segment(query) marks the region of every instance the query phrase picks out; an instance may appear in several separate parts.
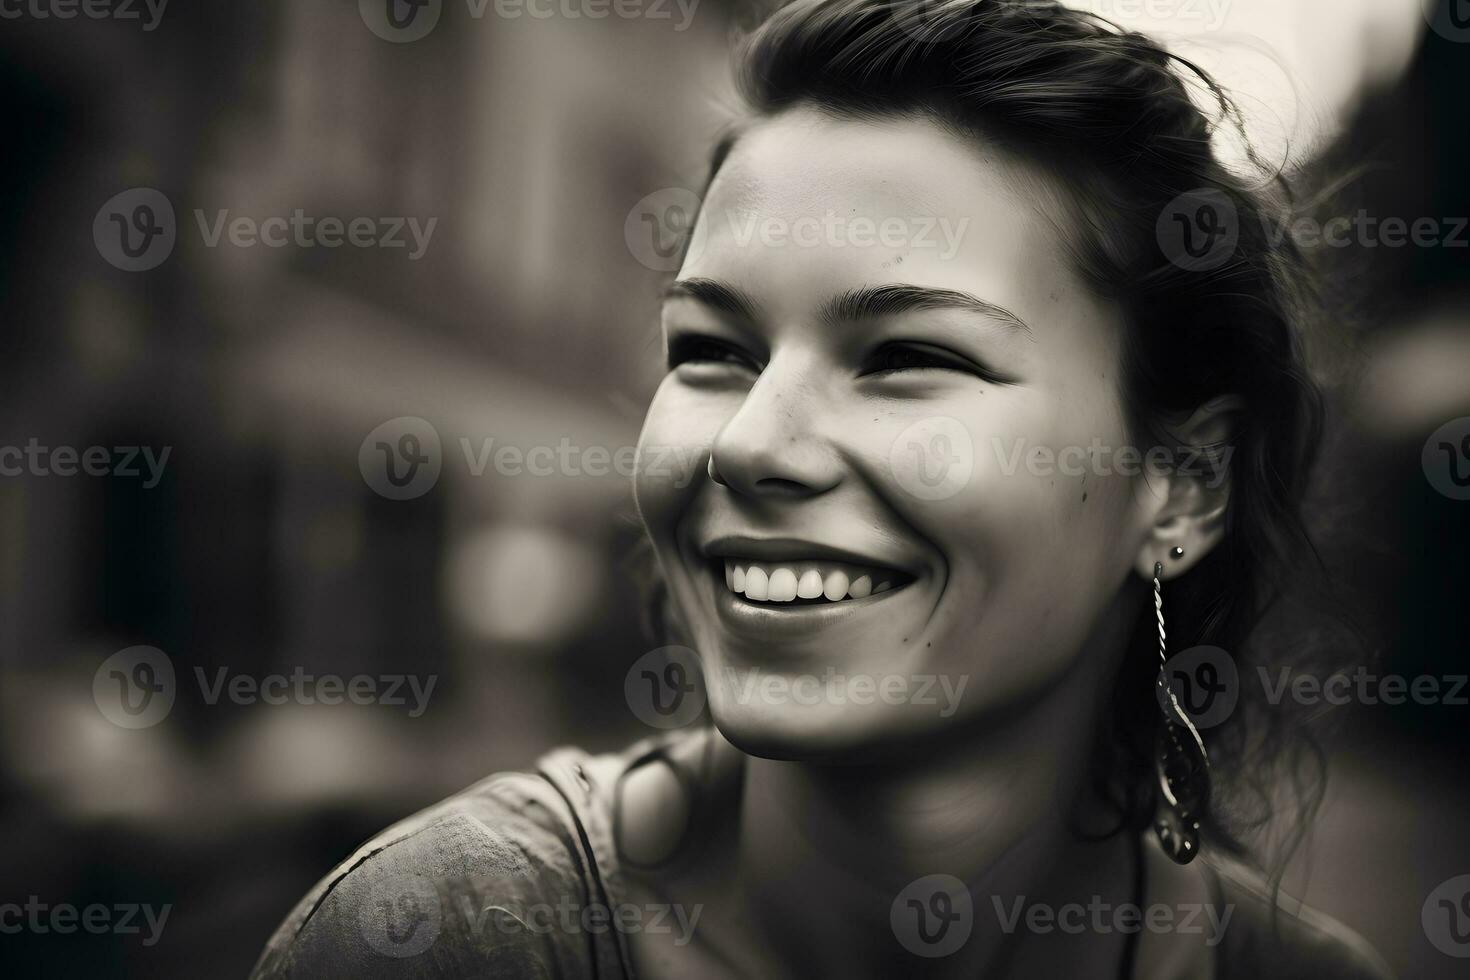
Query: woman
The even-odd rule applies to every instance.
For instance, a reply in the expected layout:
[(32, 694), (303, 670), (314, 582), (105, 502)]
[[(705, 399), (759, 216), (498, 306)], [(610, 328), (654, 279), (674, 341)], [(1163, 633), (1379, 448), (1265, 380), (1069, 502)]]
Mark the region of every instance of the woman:
[[(748, 42), (741, 77), (753, 111), (718, 147), (697, 224), (663, 310), (669, 372), (649, 409), (640, 444), (707, 456), (709, 477), (690, 484), (641, 469), (634, 488), (678, 632), (697, 653), (713, 727), (651, 740), (615, 757), (557, 751), (532, 773), (496, 776), (384, 833), (327, 877), (289, 917), (263, 955), (256, 976), (806, 977), (855, 976), (1181, 978), (1382, 977), (1387, 971), (1361, 938), (1301, 905), (1283, 905), (1247, 871), (1226, 814), (1285, 759), (1256, 691), (1212, 728), (1157, 682), (1160, 657), (1206, 643), (1248, 660), (1247, 632), (1300, 558), (1299, 500), (1320, 414), (1298, 339), (1310, 306), (1303, 257), (1267, 233), (1285, 210), (1280, 187), (1232, 174), (1211, 155), (1211, 121), (1190, 101), (1184, 77), (1204, 82), (1228, 118), (1225, 96), (1147, 39), (1050, 3), (967, 0), (921, 5), (873, 0), (801, 0), (774, 14)], [(675, 652), (668, 679), (697, 701), (692, 664)]]

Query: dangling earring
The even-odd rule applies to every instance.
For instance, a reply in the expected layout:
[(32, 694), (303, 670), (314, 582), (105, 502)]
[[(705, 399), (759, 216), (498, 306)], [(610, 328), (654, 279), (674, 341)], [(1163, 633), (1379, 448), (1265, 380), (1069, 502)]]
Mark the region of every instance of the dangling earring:
[(1200, 817), (1208, 805), (1210, 786), (1208, 757), (1200, 734), (1180, 704), (1167, 680), (1165, 634), (1160, 578), (1163, 564), (1155, 562), (1153, 584), (1161, 666), (1157, 681), (1159, 701), (1165, 717), (1155, 747), (1155, 768), (1158, 785), (1154, 829), (1165, 852), (1178, 864), (1187, 864), (1198, 854), (1200, 847)]

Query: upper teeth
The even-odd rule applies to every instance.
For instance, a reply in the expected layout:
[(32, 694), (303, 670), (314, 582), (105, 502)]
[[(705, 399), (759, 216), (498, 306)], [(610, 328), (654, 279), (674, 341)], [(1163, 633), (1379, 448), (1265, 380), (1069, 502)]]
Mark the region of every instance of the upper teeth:
[(788, 602), (798, 598), (812, 599), (823, 597), (830, 601), (840, 601), (847, 598), (860, 599), (889, 589), (893, 583), (885, 571), (837, 562), (805, 562), (781, 564), (725, 559), (724, 564), (725, 583), (730, 590), (752, 600), (776, 602)]

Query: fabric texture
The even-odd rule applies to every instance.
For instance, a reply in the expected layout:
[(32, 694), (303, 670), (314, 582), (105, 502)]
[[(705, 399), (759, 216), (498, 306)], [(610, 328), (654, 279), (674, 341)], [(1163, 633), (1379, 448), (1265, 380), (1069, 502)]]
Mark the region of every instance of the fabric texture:
[[(674, 748), (681, 739), (705, 738), (706, 732), (645, 739), (621, 753), (593, 756), (574, 748), (560, 748), (541, 759), (534, 772), (497, 774), (383, 832), (340, 864), (299, 902), (270, 940), (251, 976), (257, 980), (292, 978), (528, 978), (536, 980), (633, 980), (635, 975), (626, 942), (610, 919), (624, 903), (624, 874), (613, 839), (618, 781), (632, 766), (658, 759), (676, 766)], [(1215, 900), (1233, 907), (1229, 926), (1215, 951), (1213, 975), (1221, 980), (1385, 980), (1392, 975), (1375, 950), (1352, 930), (1314, 911), (1282, 903), (1274, 915), (1272, 898), (1252, 875), (1237, 866), (1211, 861), (1207, 865)], [(683, 771), (680, 781), (697, 788), (705, 774)]]
[(256, 978), (412, 978), (445, 977), (619, 980), (633, 976), (620, 935), (605, 915), (621, 903), (606, 885), (618, 882), (610, 822), (610, 790), (623, 764), (620, 756), (591, 757), (575, 749), (561, 749), (541, 759), (536, 772), (498, 774), (386, 830), (342, 862), (301, 900), (272, 937), (251, 975)]

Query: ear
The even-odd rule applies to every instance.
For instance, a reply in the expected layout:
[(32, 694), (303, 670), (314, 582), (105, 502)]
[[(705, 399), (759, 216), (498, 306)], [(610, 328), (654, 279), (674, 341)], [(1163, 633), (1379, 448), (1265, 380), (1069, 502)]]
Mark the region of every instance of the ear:
[[(1144, 534), (1134, 568), (1145, 581), (1153, 579), (1155, 563), (1163, 564), (1161, 579), (1174, 578), (1189, 570), (1215, 547), (1223, 537), (1231, 483), (1229, 466), (1233, 452), (1234, 421), (1243, 403), (1237, 396), (1225, 395), (1203, 404), (1181, 423), (1168, 425), (1166, 430), (1180, 448), (1169, 468), (1162, 467), (1156, 462), (1146, 466), (1139, 488)], [(1175, 548), (1183, 550), (1183, 554), (1175, 558)]]

